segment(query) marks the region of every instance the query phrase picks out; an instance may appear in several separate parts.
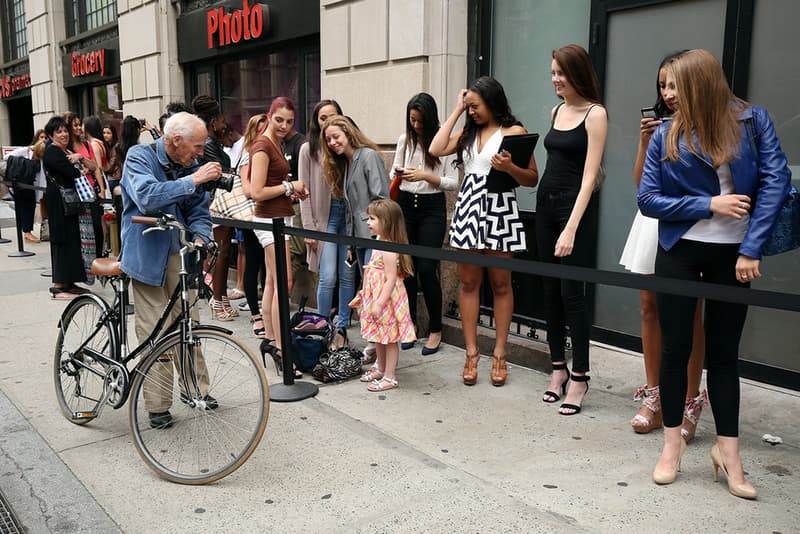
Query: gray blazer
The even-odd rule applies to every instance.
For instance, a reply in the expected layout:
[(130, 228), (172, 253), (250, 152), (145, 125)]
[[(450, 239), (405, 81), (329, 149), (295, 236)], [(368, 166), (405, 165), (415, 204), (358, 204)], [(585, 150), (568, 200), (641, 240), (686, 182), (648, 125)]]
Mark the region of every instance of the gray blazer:
[(370, 148), (363, 147), (355, 150), (353, 157), (352, 170), (345, 168), (344, 195), (348, 210), (347, 217), (347, 230), (349, 235), (362, 238), (371, 238), (367, 222), (367, 207), (371, 201), (381, 198), (389, 198), (389, 181), (384, 162), (379, 154)]

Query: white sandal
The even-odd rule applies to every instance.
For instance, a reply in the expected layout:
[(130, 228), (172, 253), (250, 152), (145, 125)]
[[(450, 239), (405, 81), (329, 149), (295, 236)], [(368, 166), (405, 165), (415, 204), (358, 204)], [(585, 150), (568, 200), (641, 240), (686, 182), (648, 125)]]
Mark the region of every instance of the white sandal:
[(398, 383), (396, 379), (384, 376), (379, 380), (373, 380), (368, 386), (368, 390), (374, 392), (378, 392), (390, 390), (398, 387)]
[(373, 382), (379, 380), (383, 378), (384, 374), (377, 366), (377, 364), (375, 364), (366, 372), (360, 377), (360, 382)]

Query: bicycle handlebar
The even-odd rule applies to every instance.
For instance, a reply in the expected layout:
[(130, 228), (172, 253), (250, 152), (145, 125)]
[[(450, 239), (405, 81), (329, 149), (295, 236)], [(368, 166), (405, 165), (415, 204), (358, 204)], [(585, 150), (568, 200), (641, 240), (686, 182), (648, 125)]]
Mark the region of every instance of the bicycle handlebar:
[(153, 231), (163, 231), (173, 229), (177, 229), (180, 235), (179, 239), (182, 246), (192, 250), (203, 249), (210, 253), (214, 253), (216, 249), (216, 244), (211, 240), (203, 244), (191, 242), (186, 238), (189, 231), (185, 225), (178, 221), (173, 216), (164, 214), (158, 217), (146, 216), (131, 216), (131, 222), (137, 224), (143, 224), (153, 226), (153, 228), (145, 229), (144, 234)]

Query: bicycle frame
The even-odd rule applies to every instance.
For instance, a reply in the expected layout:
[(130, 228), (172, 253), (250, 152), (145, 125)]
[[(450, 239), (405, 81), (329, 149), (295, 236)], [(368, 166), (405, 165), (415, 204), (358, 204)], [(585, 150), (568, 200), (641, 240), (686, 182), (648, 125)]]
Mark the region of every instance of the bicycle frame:
[[(126, 403), (130, 392), (131, 376), (145, 359), (141, 358), (140, 363), (129, 371), (128, 363), (137, 358), (148, 354), (157, 347), (161, 340), (179, 333), (181, 338), (179, 358), (183, 388), (191, 398), (200, 392), (197, 382), (193, 358), (188, 357), (187, 348), (194, 342), (192, 334), (194, 329), (212, 330), (231, 335), (233, 331), (214, 325), (193, 325), (190, 313), (191, 308), (198, 302), (199, 295), (192, 304), (189, 298), (189, 272), (187, 258), (197, 252), (197, 246), (185, 240), (185, 228), (171, 226), (181, 231), (181, 240), (184, 245), (180, 250), (181, 265), (179, 273), (179, 281), (150, 335), (129, 353), (127, 349), (128, 343), (127, 315), (129, 278), (124, 275), (113, 279), (115, 297), (113, 305), (109, 306), (103, 298), (95, 294), (90, 294), (76, 298), (65, 310), (65, 314), (82, 300), (92, 299), (106, 309), (94, 329), (73, 353), (77, 354), (85, 352), (96, 360), (122, 373), (123, 385), (118, 401), (112, 404), (113, 409), (117, 409)], [(86, 345), (108, 324), (111, 328), (111, 353), (110, 357)], [(163, 328), (173, 308), (180, 299), (181, 313), (166, 329)], [(72, 364), (83, 368), (99, 376), (99, 372), (79, 360), (71, 359)], [(107, 388), (103, 401), (100, 405), (99, 410), (106, 404), (111, 391)], [(59, 320), (59, 328), (63, 328), (63, 323)]]

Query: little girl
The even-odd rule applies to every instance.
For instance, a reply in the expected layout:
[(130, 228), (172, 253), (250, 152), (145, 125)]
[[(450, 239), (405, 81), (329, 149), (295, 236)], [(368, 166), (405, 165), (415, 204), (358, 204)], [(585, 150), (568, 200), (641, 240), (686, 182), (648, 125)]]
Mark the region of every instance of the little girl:
[[(409, 256), (386, 251), (374, 250), (363, 272), (363, 287), (349, 305), (354, 308), (358, 307), (361, 324), (361, 335), (366, 341), (376, 343), (377, 361), (361, 378), (361, 382), (369, 382), (368, 391), (384, 391), (398, 387), (395, 375), (399, 352), (398, 343), (416, 342), (415, 330), (410, 315), (408, 297), (402, 279), (413, 274), (412, 260)], [(369, 231), (379, 240), (408, 244), (406, 229), (400, 205), (390, 199), (379, 199), (370, 203), (367, 210)]]

